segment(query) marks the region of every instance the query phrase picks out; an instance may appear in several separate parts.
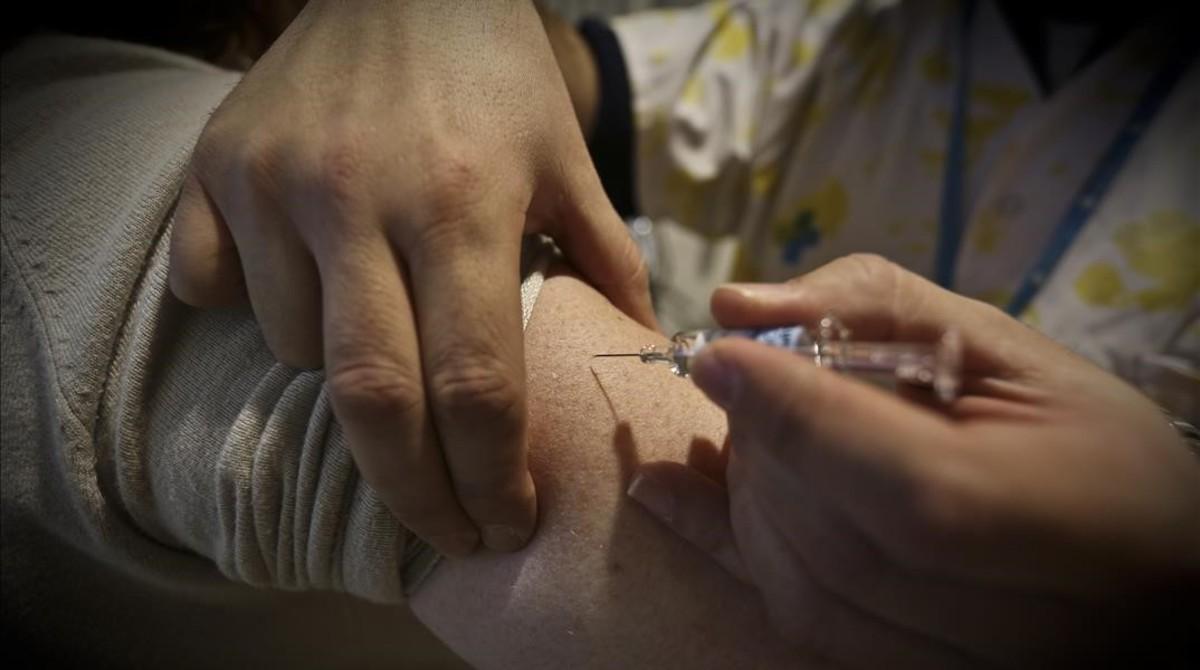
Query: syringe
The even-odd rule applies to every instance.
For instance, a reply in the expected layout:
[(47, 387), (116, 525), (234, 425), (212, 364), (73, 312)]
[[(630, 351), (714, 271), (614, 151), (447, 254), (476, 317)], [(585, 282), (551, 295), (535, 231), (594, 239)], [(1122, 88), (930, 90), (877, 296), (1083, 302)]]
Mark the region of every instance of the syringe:
[(933, 389), (942, 402), (950, 402), (956, 398), (961, 385), (962, 351), (961, 338), (956, 330), (947, 330), (936, 344), (912, 342), (868, 342), (851, 340), (849, 331), (833, 316), (824, 317), (815, 331), (802, 325), (762, 329), (704, 329), (677, 333), (663, 352), (653, 345), (647, 345), (637, 353), (596, 354), (595, 357), (637, 357), (644, 363), (667, 363), (676, 375), (687, 377), (691, 358), (716, 340), (732, 337), (746, 338), (805, 356), (818, 366), (854, 373), (889, 373), (899, 382)]

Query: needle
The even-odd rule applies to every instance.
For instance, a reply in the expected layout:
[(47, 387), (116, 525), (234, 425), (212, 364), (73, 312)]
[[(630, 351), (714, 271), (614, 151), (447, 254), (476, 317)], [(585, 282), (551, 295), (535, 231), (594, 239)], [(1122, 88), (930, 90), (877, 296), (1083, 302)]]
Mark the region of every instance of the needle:
[(643, 363), (658, 362), (663, 362), (674, 365), (675, 362), (669, 353), (665, 353), (657, 350), (653, 345), (646, 345), (639, 353), (617, 353), (595, 354), (592, 358), (603, 357), (638, 357)]

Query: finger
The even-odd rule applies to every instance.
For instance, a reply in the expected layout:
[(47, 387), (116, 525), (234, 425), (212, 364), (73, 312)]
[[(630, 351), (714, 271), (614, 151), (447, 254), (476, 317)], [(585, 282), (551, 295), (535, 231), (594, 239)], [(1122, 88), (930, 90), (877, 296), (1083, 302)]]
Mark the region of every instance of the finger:
[(734, 463), (754, 461), (763, 482), (776, 482), (771, 491), (802, 487), (819, 505), (841, 512), (879, 546), (886, 548), (889, 558), (910, 569), (998, 583), (1036, 584), (1038, 571), (1030, 572), (1026, 546), (995, 541), (1022, 530), (1011, 517), (996, 509), (997, 483), (986, 443), (976, 448), (970, 433), (962, 434), (952, 420), (852, 378), (812, 365), (790, 353), (749, 341), (730, 339), (713, 343), (693, 360), (690, 374), (700, 388), (728, 412)]
[(853, 605), (894, 624), (969, 650), (1005, 667), (1049, 666), (1053, 660), (1062, 663), (1083, 653), (1099, 655), (1112, 650), (1108, 642), (1120, 639), (1120, 625), (1100, 609), (1041, 594), (995, 587), (964, 580), (949, 580), (911, 572), (892, 562), (859, 531), (836, 514), (812, 505), (799, 507), (788, 517), (795, 537), (804, 539), (792, 544), (817, 582)]
[[(772, 592), (763, 594), (770, 607), (775, 624), (790, 640), (853, 667), (951, 667), (964, 665), (966, 660), (958, 651), (930, 637), (878, 617), (846, 600), (811, 576), (805, 564), (771, 572)], [(752, 583), (738, 550), (730, 521), (729, 503), (724, 489), (687, 467), (674, 462), (652, 462), (640, 467), (627, 493), (653, 516), (673, 531), (711, 557), (721, 566), (743, 582)], [(774, 591), (781, 581), (790, 583), (785, 595)], [(806, 542), (812, 552), (818, 553), (822, 550)]]
[(892, 540), (916, 496), (913, 489), (927, 478), (926, 470), (946, 463), (957, 464), (957, 454), (946, 446), (952, 443), (952, 425), (943, 417), (909, 403), (881, 389), (813, 365), (787, 352), (748, 341), (729, 339), (711, 344), (692, 361), (691, 377), (706, 394), (728, 412), (734, 457), (752, 450), (756, 459), (765, 458), (782, 472), (795, 473), (800, 483), (822, 500), (840, 506), (870, 529)]
[(963, 337), (968, 367), (1005, 368), (1031, 363), (1031, 351), (1044, 347), (1045, 343), (1033, 331), (989, 305), (954, 294), (881, 258), (867, 255), (853, 255), (839, 259), (784, 284), (733, 284), (718, 288), (712, 296), (711, 307), (716, 320), (727, 327), (754, 327), (791, 324), (815, 324), (824, 316), (832, 314), (850, 328), (855, 340), (908, 340), (933, 342), (948, 328), (956, 328)]
[(728, 438), (723, 442), (722, 446), (718, 447), (707, 439), (695, 437), (689, 447), (686, 461), (686, 465), (696, 472), (712, 481), (722, 488), (726, 487), (729, 459)]
[[(484, 544), (495, 550), (513, 551), (526, 545), (536, 523), (536, 501), (533, 483), (528, 471), (525, 438), (526, 419), (523, 344), (519, 290), (519, 235), (489, 239), (456, 237), (446, 249), (428, 247), (410, 257), (423, 365), (432, 411), (459, 502), (481, 531)], [(463, 222), (448, 224), (475, 230), (497, 229), (498, 217), (483, 216), (481, 226), (473, 227)]]
[(363, 236), (329, 250), (320, 263), (324, 302), (324, 342), (328, 386), (336, 413), (345, 430), (351, 450), (363, 476), (402, 524), (445, 554), (459, 557), (470, 553), (478, 543), (478, 534), (455, 497), (433, 426), (428, 417), (412, 310), (401, 270), (383, 234), (374, 238)]
[(605, 194), (589, 158), (585, 154), (579, 163), (587, 168), (565, 169), (563, 180), (567, 185), (567, 191), (561, 202), (562, 208), (553, 214), (549, 232), (573, 266), (620, 310), (651, 330), (659, 330), (649, 292), (649, 272), (641, 252)]
[(729, 572), (742, 581), (750, 582), (738, 551), (730, 520), (730, 512), (726, 491), (711, 480), (688, 467), (675, 462), (654, 462), (642, 465), (638, 470), (627, 492), (653, 516), (673, 531), (708, 555)]
[(245, 264), (245, 276), (251, 303), (269, 348), (280, 362), (299, 368), (319, 368), (322, 364), (322, 311), (320, 278), (315, 262), (302, 242), (288, 227), (274, 227), (253, 236), (254, 241), (245, 240), (238, 246), (253, 261)]
[(849, 603), (822, 586), (801, 567), (773, 580), (773, 593), (764, 594), (773, 623), (786, 639), (850, 668), (979, 668), (979, 662), (957, 649), (931, 638), (885, 621)]
[(220, 306), (237, 302), (245, 298), (245, 288), (240, 261), (235, 244), (218, 208), (195, 174), (189, 171), (175, 209), (170, 245), (169, 281), (172, 292), (182, 301), (198, 307)]

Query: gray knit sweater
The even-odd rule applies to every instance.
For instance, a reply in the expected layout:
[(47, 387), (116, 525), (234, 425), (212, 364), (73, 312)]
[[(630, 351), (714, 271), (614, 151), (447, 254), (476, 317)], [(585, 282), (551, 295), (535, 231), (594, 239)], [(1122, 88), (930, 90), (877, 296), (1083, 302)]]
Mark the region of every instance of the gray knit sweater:
[[(236, 82), (238, 75), (162, 51), (104, 41), (57, 37), (28, 42), (3, 57), (2, 174), (3, 620), (43, 646), (68, 644), (91, 659), (163, 661), (187, 665), (284, 656), (308, 666), (403, 652), (394, 638), (407, 613), (362, 602), (396, 603), (434, 566), (435, 556), (392, 520), (372, 490), (359, 479), (327, 400), (322, 373), (289, 368), (273, 360), (248, 309), (196, 311), (176, 301), (166, 287), (171, 208), (195, 141), (209, 115)], [(522, 299), (527, 319), (540, 284), (540, 275), (527, 267)], [(324, 591), (358, 596), (290, 594), (286, 591)]]

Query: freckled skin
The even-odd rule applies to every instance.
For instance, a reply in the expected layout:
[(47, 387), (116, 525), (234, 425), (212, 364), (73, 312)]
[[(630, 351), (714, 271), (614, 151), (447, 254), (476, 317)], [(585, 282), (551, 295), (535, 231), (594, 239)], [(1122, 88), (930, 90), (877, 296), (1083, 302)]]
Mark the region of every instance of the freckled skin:
[(526, 335), (530, 430), (530, 466), (540, 494), (539, 533), (524, 551), (510, 555), (485, 554), (443, 563), (412, 600), (415, 613), (469, 662), (479, 667), (818, 667), (817, 661), (785, 646), (770, 630), (756, 595), (653, 520), (623, 494), (635, 467), (648, 460), (708, 458), (725, 437), (725, 417), (686, 380), (673, 376), (665, 367), (642, 365), (634, 359), (592, 360), (594, 353), (638, 350), (642, 345), (666, 341), (619, 314), (598, 294), (576, 278), (560, 276), (547, 279)]

